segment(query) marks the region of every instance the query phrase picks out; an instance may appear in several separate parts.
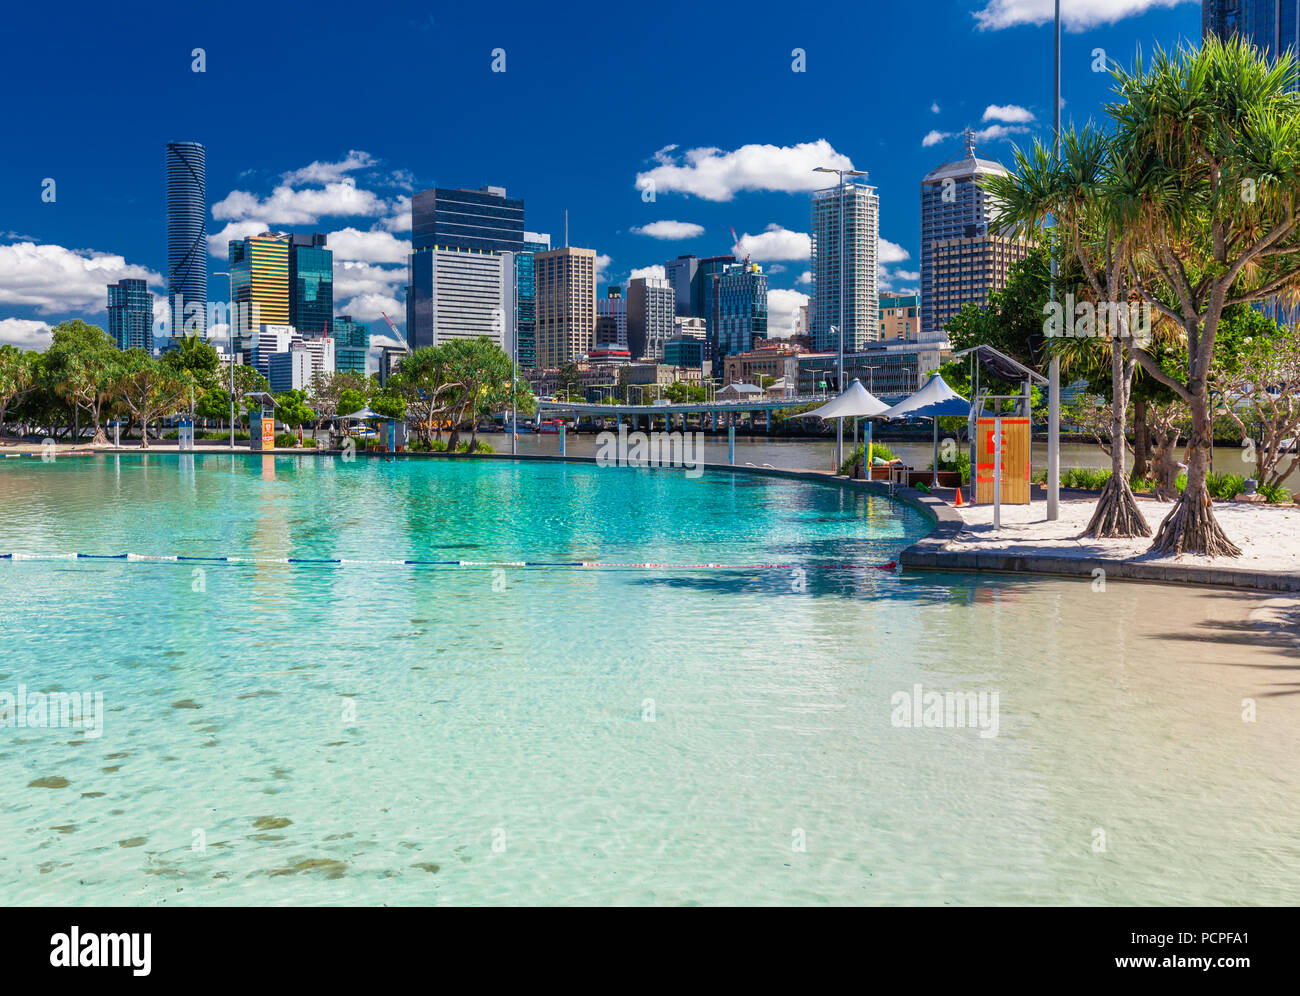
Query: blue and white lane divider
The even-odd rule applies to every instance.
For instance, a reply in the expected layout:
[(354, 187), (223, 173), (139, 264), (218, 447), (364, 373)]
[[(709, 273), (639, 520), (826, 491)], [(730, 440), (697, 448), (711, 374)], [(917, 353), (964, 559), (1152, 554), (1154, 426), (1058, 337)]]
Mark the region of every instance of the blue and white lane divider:
[(727, 570), (896, 570), (895, 560), (880, 564), (826, 563), (679, 563), (649, 562), (561, 561), (497, 561), (275, 557), (118, 554), (12, 552), (0, 554), (0, 560), (25, 561), (97, 560), (135, 562), (211, 563), (320, 566), (390, 567), (395, 566), (477, 568), (564, 568), (597, 569)]

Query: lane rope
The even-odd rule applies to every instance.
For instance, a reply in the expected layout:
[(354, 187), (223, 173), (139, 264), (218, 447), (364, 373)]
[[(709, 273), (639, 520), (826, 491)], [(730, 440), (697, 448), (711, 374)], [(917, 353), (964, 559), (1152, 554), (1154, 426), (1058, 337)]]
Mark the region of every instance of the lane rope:
[(688, 563), (648, 562), (485, 560), (369, 559), (335, 558), (172, 555), (152, 555), (127, 552), (119, 554), (11, 552), (0, 554), (0, 560), (21, 561), (60, 561), (93, 560), (136, 562), (213, 563), (271, 565), (352, 567), (388, 567), (393, 566), (459, 568), (530, 568), (709, 570), (812, 570), (835, 571), (872, 570), (893, 571), (898, 567), (894, 560), (879, 564), (829, 563), (728, 563), (710, 562)]

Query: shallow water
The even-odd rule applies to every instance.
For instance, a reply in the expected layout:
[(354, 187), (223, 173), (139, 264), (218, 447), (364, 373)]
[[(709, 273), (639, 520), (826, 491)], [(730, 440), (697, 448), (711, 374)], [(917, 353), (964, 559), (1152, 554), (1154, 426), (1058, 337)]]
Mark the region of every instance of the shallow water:
[[(421, 559), (780, 564), (805, 567), (685, 569), (242, 564), (0, 560), (0, 691), (102, 691), (104, 728), (0, 728), (0, 896), (16, 904), (565, 903), (1293, 903), (1300, 899), (1300, 682), (1295, 635), (1246, 619), (1264, 600), (1239, 593), (1064, 581), (818, 569), (826, 563), (880, 564), (929, 528), (912, 509), (829, 486), (729, 475), (505, 463), (154, 455), (0, 463), (0, 551)], [(969, 728), (899, 728), (892, 697), (922, 689), (998, 693), (997, 736)], [(1243, 699), (1255, 701), (1255, 722), (1243, 722)]]

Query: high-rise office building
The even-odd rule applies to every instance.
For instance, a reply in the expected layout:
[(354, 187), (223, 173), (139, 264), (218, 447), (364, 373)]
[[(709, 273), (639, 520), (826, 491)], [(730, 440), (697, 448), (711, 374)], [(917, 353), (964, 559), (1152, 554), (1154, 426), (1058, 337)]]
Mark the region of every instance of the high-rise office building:
[(700, 259), (696, 265), (695, 275), (692, 280), (692, 314), (705, 319), (710, 342), (716, 344), (715, 324), (716, 278), (726, 267), (738, 262), (731, 254)]
[(626, 324), (627, 346), (634, 360), (644, 358), (663, 359), (664, 344), (673, 337), (675, 312), (674, 290), (665, 278), (646, 276), (629, 280), (626, 302)]
[(593, 348), (596, 313), (596, 250), (568, 246), (534, 254), (535, 267), (537, 314), (537, 329), (536, 368), (541, 369), (558, 367)]
[(108, 302), (108, 333), (116, 342), (119, 349), (125, 350), (135, 348), (143, 349), (152, 354), (154, 350), (154, 331), (153, 298), (145, 280), (128, 278), (107, 286)]
[(534, 253), (550, 250), (550, 234), (525, 232), (522, 248), (516, 255), (517, 321), (517, 349), (518, 363), (521, 369), (532, 369), (536, 364), (536, 289)]
[(627, 309), (622, 287), (618, 285), (607, 285), (605, 297), (597, 298), (597, 321), (595, 333), (595, 345), (599, 347), (627, 349)]
[(964, 132), (965, 157), (936, 167), (921, 182), (921, 302), (920, 341), (936, 341), (944, 338), (945, 323), (967, 303), (986, 305), (990, 293), (1005, 287), (1010, 267), (1027, 256), (1031, 244), (1019, 237), (994, 235), (989, 229), (993, 216), (993, 199), (980, 185), (981, 178), (1008, 174), (999, 163), (975, 157), (974, 134), (969, 128)]
[(412, 200), (412, 246), (415, 251), (436, 246), (502, 252), (519, 252), (525, 240), (523, 199), (509, 199), (504, 188), (486, 185), (478, 190), (435, 188), (415, 194)]
[(290, 326), (289, 235), (269, 232), (241, 239), (232, 239), (228, 245), (228, 263), (232, 300), (232, 312), (236, 312), (238, 328), (233, 329), (236, 352), (249, 350), (251, 339), (262, 325)]
[(751, 350), (755, 338), (766, 338), (768, 329), (767, 278), (758, 263), (730, 264), (716, 278), (716, 334), (714, 338), (715, 357), (722, 357)]
[(515, 288), (516, 270), (514, 254), (441, 246), (425, 248), (411, 254), (407, 306), (407, 339), (412, 349), (435, 346), (454, 339), (487, 337), (511, 355), (515, 344)]
[(332, 251), (326, 248), (327, 238), (324, 234), (295, 234), (289, 235), (289, 322), (305, 335), (315, 336), (330, 335), (333, 315), (333, 262)]
[(879, 324), (877, 287), (879, 254), (879, 202), (875, 187), (865, 183), (852, 182), (815, 192), (812, 201), (812, 299), (811, 317), (813, 346), (820, 350), (838, 350), (841, 335), (845, 351), (853, 351), (878, 338)]
[(1234, 36), (1239, 36), (1269, 56), (1276, 57), (1289, 48), (1300, 54), (1300, 0), (1202, 0), (1203, 35), (1212, 34), (1226, 40)]
[(665, 262), (665, 276), (674, 293), (675, 316), (680, 317), (701, 317), (693, 310), (695, 301), (693, 292), (695, 277), (701, 260), (693, 255), (687, 254)]
[(334, 316), (331, 323), (333, 336), (335, 340), (335, 364), (338, 371), (350, 371), (365, 375), (368, 370), (368, 359), (370, 344), (370, 325), (352, 320), (350, 315)]
[(165, 163), (167, 199), (167, 288), (170, 304), (171, 337), (197, 333), (206, 339), (208, 252), (206, 229), (206, 163), (204, 146), (196, 142), (168, 142), (165, 148)]

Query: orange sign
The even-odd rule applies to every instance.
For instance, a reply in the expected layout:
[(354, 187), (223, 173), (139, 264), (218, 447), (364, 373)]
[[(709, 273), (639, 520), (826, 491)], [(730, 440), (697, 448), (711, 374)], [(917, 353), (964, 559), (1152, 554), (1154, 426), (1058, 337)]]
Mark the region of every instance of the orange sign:
[[(1001, 421), (1001, 485), (1000, 502), (1007, 504), (1030, 504), (1030, 420), (1023, 417), (1005, 417)], [(976, 501), (982, 504), (991, 504), (994, 500), (994, 481), (995, 461), (994, 438), (996, 431), (995, 419), (981, 417), (978, 421), (977, 436)]]
[(270, 449), (274, 449), (275, 443), (274, 418), (263, 417), (261, 420), (261, 448), (265, 450)]

